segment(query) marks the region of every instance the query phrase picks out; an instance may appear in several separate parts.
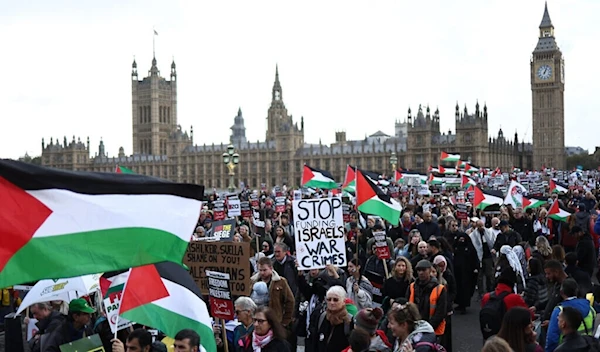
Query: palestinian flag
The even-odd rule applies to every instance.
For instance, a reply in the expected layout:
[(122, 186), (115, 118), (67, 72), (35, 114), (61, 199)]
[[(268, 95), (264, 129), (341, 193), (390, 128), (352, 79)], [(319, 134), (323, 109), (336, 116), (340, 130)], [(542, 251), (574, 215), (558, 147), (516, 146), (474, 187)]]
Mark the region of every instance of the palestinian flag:
[(392, 225), (397, 226), (399, 222), (400, 214), (402, 209), (400, 204), (388, 195), (387, 195), (360, 170), (356, 168), (356, 202), (357, 210), (364, 213), (379, 216), (392, 224)]
[(434, 177), (433, 174), (430, 174), (428, 181), (428, 184), (431, 185), (440, 185), (444, 183), (445, 182), (444, 178), (440, 177)]
[(428, 172), (433, 173), (440, 173), (440, 170), (437, 168), (432, 167), (434, 166), (430, 166), (428, 170)]
[(477, 167), (471, 164), (466, 164), (465, 169), (464, 171), (470, 173), (476, 173), (480, 171), (480, 168)]
[(458, 172), (456, 168), (447, 168), (440, 165), (438, 168), (438, 172), (442, 174), (457, 174)]
[(458, 160), (456, 164), (456, 168), (467, 168), (465, 167), (469, 164), (468, 163), (467, 161)]
[[(355, 193), (356, 178), (356, 174), (355, 173), (356, 167), (349, 165), (347, 167), (344, 183), (342, 189), (345, 191)], [(381, 182), (380, 175), (375, 172), (362, 170), (363, 174), (371, 180), (372, 182), (376, 184)]]
[(74, 277), (92, 273), (113, 271), (163, 261), (181, 262), (198, 219), (202, 206), (203, 186), (173, 183), (141, 175), (118, 175), (111, 173), (76, 172), (54, 169), (8, 160), (0, 160), (0, 288), (47, 278)]
[(551, 179), (549, 183), (549, 188), (552, 194), (553, 193), (568, 193), (568, 187), (565, 185), (558, 182), (553, 179)]
[(547, 203), (547, 202), (533, 198), (531, 198), (523, 197), (523, 204), (524, 208), (537, 208)]
[(333, 176), (328, 172), (320, 169), (312, 168), (305, 164), (301, 181), (302, 187), (316, 188), (325, 189), (334, 189), (338, 187), (337, 183), (334, 180)]
[(106, 298), (112, 295), (117, 294), (123, 291), (126, 282), (129, 275), (129, 271), (126, 271), (119, 274), (112, 276), (106, 278), (104, 274), (100, 279), (100, 282), (102, 297)]
[(569, 218), (572, 214), (564, 210), (559, 207), (559, 203), (558, 201), (554, 201), (548, 212), (548, 216), (552, 219), (560, 221), (567, 222)]
[(465, 188), (471, 186), (476, 186), (476, 182), (472, 179), (471, 178), (466, 176), (464, 175), (465, 174), (461, 175), (461, 188)]
[(511, 205), (513, 209), (520, 208), (525, 208), (524, 201), (524, 195), (527, 191), (525, 187), (518, 182), (513, 180), (510, 184), (505, 198), (504, 200), (504, 204)]
[(121, 300), (119, 315), (131, 321), (160, 330), (168, 336), (174, 336), (183, 329), (192, 329), (199, 334), (202, 347), (208, 352), (216, 352), (216, 345), (213, 333), (211, 320), (207, 307), (197, 286), (187, 270), (178, 264), (167, 262), (153, 264), (132, 268), (125, 286)]
[(474, 208), (479, 209), (484, 209), (489, 206), (494, 205), (503, 205), (503, 200), (501, 197), (494, 195), (489, 192), (483, 191), (478, 187), (473, 187), (474, 189), (475, 195), (473, 203)]
[(445, 152), (442, 151), (440, 157), (440, 161), (443, 162), (456, 162), (460, 161), (460, 154), (449, 154)]
[(356, 182), (355, 183), (356, 177), (355, 172), (353, 167), (351, 165), (347, 165), (347, 168), (345, 176), (344, 183), (342, 184), (342, 188), (344, 191), (351, 192), (355, 192), (355, 188)]
[(117, 164), (115, 172), (117, 173), (134, 174), (136, 173), (132, 171), (132, 170), (122, 166), (118, 166)]
[(394, 179), (397, 183), (401, 183), (402, 184), (407, 183), (409, 178), (415, 178), (419, 179), (419, 183), (421, 184), (425, 184), (427, 180), (427, 176), (426, 175), (422, 175), (417, 172), (407, 171), (402, 171), (396, 170)]

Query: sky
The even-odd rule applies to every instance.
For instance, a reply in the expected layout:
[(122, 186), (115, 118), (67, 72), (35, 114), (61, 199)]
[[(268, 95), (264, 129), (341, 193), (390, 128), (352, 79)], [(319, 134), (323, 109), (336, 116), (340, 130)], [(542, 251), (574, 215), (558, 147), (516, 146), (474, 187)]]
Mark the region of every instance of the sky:
[[(141, 78), (151, 69), (153, 29), (157, 31), (156, 56), (162, 75), (167, 77), (174, 57), (178, 75), (178, 120), (185, 131), (193, 125), (195, 144), (228, 143), (234, 116), (241, 107), (249, 141), (264, 140), (276, 63), (279, 67), (284, 103), (297, 122), (304, 115), (306, 143), (333, 143), (336, 131), (346, 131), (347, 139), (360, 139), (379, 130), (393, 136), (395, 120), (405, 120), (409, 106), (415, 111), (420, 103), (440, 110), (442, 131), (454, 130), (454, 108), (457, 103), (473, 112), (477, 101), (488, 106), (490, 135), (496, 136), (500, 127), (511, 139), (515, 131), (528, 142), (532, 139), (530, 71), (530, 58), (536, 44), (544, 8), (544, 0), (431, 0), (427, 1), (385, 0), (359, 1), (351, 0), (305, 1), (233, 0), (213, 1), (35, 0), (18, 2), (0, 0), (0, 31), (2, 38), (0, 101), (0, 157), (16, 158), (25, 154), (40, 155), (42, 138), (90, 138), (93, 156), (102, 137), (108, 154), (114, 156), (122, 145), (127, 155), (132, 152), (131, 123), (131, 65), (135, 56)], [(565, 111), (566, 144), (594, 151), (598, 140), (597, 113), (600, 109), (598, 67), (600, 27), (597, 23), (600, 0), (548, 0), (548, 5), (558, 44), (564, 54), (566, 70)]]

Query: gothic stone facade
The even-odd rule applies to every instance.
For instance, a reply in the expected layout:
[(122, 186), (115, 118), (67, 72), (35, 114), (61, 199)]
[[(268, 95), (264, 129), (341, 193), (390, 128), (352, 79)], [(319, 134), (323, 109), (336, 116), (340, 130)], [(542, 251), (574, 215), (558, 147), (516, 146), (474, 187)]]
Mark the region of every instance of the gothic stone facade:
[[(455, 114), (456, 134), (441, 132), (439, 126), (439, 110), (432, 115), (429, 108), (420, 107), (413, 119), (410, 110), (405, 122), (396, 122), (395, 135), (391, 136), (379, 131), (361, 140), (347, 140), (345, 132), (336, 131), (336, 142), (330, 145), (304, 143), (304, 118), (297, 124), (284, 105), (278, 70), (276, 70), (270, 105), (267, 114), (268, 126), (264, 142), (251, 142), (246, 140), (244, 122), (241, 109), (235, 117), (230, 141), (240, 156), (240, 163), (236, 169), (235, 184), (242, 182), (247, 186), (257, 188), (263, 184), (270, 186), (285, 184), (295, 186), (299, 184), (303, 163), (330, 171), (337, 180), (342, 180), (347, 164), (357, 165), (363, 168), (389, 174), (391, 170), (389, 160), (392, 153), (396, 153), (399, 166), (425, 172), (430, 165), (436, 166), (441, 151), (461, 153), (465, 159), (479, 166), (500, 167), (505, 170), (515, 166), (528, 169), (531, 165), (531, 147), (518, 141), (515, 133), (515, 141), (506, 140), (501, 130), (495, 138), (488, 137), (487, 105), (481, 111), (478, 103), (473, 114), (469, 114), (466, 107), (461, 113), (457, 106)], [(107, 157), (102, 140), (95, 156), (90, 157), (89, 139), (85, 144), (75, 138), (70, 142), (51, 139), (49, 144), (42, 143), (42, 161), (44, 165), (72, 170), (114, 172), (117, 165), (128, 167), (137, 173), (178, 181), (202, 184), (209, 188), (226, 188), (228, 180), (227, 170), (221, 159), (228, 144), (198, 145), (194, 143), (193, 127), (189, 133), (176, 124), (176, 107), (175, 64), (172, 65), (170, 82), (160, 76), (154, 59), (149, 74), (143, 81), (138, 81), (135, 61), (133, 67), (132, 103), (134, 154), (127, 156), (121, 147), (117, 157)]]

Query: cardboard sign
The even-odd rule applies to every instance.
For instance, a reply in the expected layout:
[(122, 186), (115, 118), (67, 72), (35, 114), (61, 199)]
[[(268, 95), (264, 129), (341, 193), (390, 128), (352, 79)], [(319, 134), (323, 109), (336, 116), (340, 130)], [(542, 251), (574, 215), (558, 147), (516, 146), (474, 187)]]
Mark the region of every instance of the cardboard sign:
[(229, 285), (229, 281), (230, 277), (229, 274), (206, 270), (206, 274), (208, 279), (209, 298), (211, 313), (212, 316), (219, 319), (232, 320), (234, 317), (234, 308)]
[(241, 203), (240, 201), (241, 215), (244, 218), (248, 218), (252, 217), (252, 212), (250, 206), (250, 202), (248, 201), (242, 201)]
[(113, 335), (115, 332), (133, 325), (133, 322), (123, 318), (118, 315), (119, 312), (120, 302), (122, 292), (118, 292), (120, 293), (111, 296), (104, 299), (104, 305), (106, 314), (106, 318), (109, 323)]
[(229, 217), (232, 217), (241, 216), (241, 203), (239, 198), (229, 198), (228, 201), (227, 205), (228, 211), (227, 213)]
[(275, 212), (281, 213), (285, 212), (285, 208), (286, 198), (283, 196), (277, 196), (275, 200)]
[(456, 204), (455, 205), (457, 210), (456, 213), (456, 218), (459, 220), (467, 219), (468, 218), (468, 214), (467, 207), (466, 203), (458, 203)]
[(213, 203), (213, 221), (217, 221), (226, 219), (225, 218), (225, 205), (223, 200), (215, 200)]
[(347, 263), (344, 236), (344, 229), (342, 203), (341, 199), (337, 197), (329, 198), (293, 201), (294, 226), (297, 260), (299, 265), (298, 270), (322, 269), (328, 264), (332, 264), (338, 267), (345, 267)]
[(31, 340), (31, 339), (38, 331), (39, 330), (36, 324), (38, 321), (38, 320), (34, 318), (30, 318), (29, 321), (29, 323), (27, 325), (27, 341)]
[(386, 235), (384, 231), (377, 231), (372, 233), (375, 239), (376, 250), (376, 254), (379, 259), (390, 259), (391, 257), (390, 251), (386, 240)]
[(106, 352), (103, 347), (102, 342), (98, 334), (97, 334), (87, 337), (59, 346), (61, 352)]
[(236, 296), (249, 296), (252, 290), (250, 279), (251, 274), (249, 257), (250, 248), (250, 244), (246, 242), (237, 243), (235, 242), (213, 242), (195, 241), (189, 243), (187, 251), (183, 259), (184, 264), (189, 267), (189, 271), (201, 291), (205, 295), (209, 293), (208, 284), (206, 276), (206, 270), (229, 274), (231, 295)]

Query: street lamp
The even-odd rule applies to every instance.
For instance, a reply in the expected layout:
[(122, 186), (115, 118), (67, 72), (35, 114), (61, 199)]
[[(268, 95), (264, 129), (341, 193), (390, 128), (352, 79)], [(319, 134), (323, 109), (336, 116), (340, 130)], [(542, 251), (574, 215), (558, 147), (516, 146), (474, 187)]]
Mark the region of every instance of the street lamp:
[(227, 152), (222, 154), (223, 162), (229, 169), (229, 175), (230, 179), (229, 184), (229, 193), (233, 193), (235, 190), (234, 178), (235, 174), (234, 170), (236, 166), (239, 162), (239, 154), (235, 152), (234, 146), (230, 144), (227, 148)]
[(392, 180), (395, 176), (395, 174), (397, 167), (397, 163), (398, 159), (396, 153), (394, 152), (393, 151), (390, 157), (390, 163), (392, 167)]

